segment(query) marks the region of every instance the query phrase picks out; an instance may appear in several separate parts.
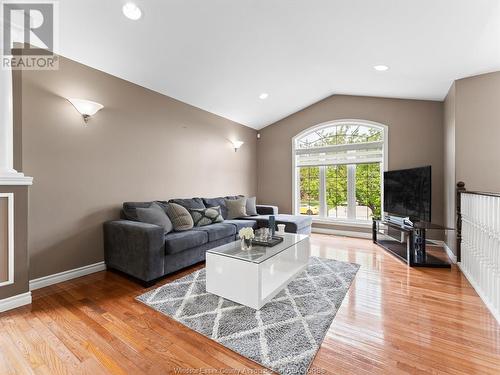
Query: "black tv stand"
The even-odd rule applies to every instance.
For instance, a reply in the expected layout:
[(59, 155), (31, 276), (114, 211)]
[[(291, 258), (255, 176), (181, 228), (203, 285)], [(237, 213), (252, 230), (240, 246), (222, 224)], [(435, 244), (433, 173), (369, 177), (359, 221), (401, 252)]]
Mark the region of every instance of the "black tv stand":
[(424, 267), (447, 268), (451, 267), (450, 263), (428, 253), (426, 247), (427, 240), (426, 235), (426, 230), (452, 230), (443, 226), (426, 222), (415, 222), (413, 226), (403, 225), (399, 225), (389, 221), (383, 220), (373, 220), (372, 234), (374, 242), (388, 251), (407, 264), (412, 267)]

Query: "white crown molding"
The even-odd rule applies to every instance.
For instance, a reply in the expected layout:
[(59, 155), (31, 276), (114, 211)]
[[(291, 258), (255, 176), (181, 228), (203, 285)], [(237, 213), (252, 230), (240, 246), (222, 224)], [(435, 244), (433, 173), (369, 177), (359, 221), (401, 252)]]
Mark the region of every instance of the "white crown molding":
[(21, 294), (0, 300), (0, 312), (2, 312), (17, 308), (22, 306), (31, 304), (32, 303), (32, 299), (31, 292), (27, 292), (22, 294)]
[(73, 279), (94, 273), (106, 270), (106, 266), (104, 262), (97, 263), (70, 270), (54, 274), (31, 280), (30, 279), (29, 285), (30, 291), (35, 290), (49, 286), (55, 284)]

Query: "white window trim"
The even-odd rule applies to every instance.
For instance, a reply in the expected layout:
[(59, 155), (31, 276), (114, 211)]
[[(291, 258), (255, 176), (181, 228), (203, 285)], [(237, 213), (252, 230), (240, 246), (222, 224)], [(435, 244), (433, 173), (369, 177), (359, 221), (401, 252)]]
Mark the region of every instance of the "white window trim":
[[(302, 131), (292, 138), (292, 187), (292, 211), (294, 215), (300, 215), (300, 205), (298, 205), (299, 188), (296, 164), (296, 142), (298, 139), (311, 132), (334, 126), (345, 125), (363, 125), (371, 127), (380, 128), (383, 132), (383, 160), (381, 168), (381, 211), (383, 215), (384, 188), (383, 173), (388, 170), (388, 141), (389, 137), (388, 132), (388, 126), (380, 123), (367, 120), (357, 119), (339, 119), (318, 124)], [(365, 226), (369, 225), (369, 222), (364, 220), (357, 220), (341, 219), (322, 217), (312, 217), (313, 222), (324, 223), (334, 223), (337, 225), (344, 225), (348, 226), (359, 225)]]

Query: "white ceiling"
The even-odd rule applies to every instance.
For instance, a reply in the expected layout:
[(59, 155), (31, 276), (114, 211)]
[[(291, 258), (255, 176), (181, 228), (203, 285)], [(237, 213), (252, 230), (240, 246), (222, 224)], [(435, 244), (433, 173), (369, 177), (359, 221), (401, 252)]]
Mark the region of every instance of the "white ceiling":
[[(72, 59), (248, 126), (259, 129), (332, 94), (344, 94), (423, 99), (442, 100), (454, 79), (500, 69), (500, 0), (189, 0), (135, 0), (144, 13), (139, 22), (126, 19), (120, 10), (126, 0), (61, 0), (60, 5), (60, 53)], [(388, 72), (376, 72), (372, 67), (379, 64), (391, 66)], [(267, 100), (258, 99), (262, 92), (270, 93)]]

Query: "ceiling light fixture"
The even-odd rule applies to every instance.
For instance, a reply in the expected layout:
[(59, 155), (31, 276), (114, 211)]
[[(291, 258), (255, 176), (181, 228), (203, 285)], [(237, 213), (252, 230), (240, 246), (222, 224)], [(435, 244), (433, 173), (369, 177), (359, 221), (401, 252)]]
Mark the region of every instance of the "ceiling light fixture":
[(388, 66), (384, 65), (377, 65), (373, 67), (376, 71), (386, 71), (390, 68)]
[(135, 4), (131, 2), (127, 2), (122, 8), (123, 14), (128, 18), (135, 21), (136, 20), (140, 19), (142, 15), (142, 12), (140, 8)]
[(88, 100), (72, 98), (67, 99), (82, 116), (85, 123), (87, 123), (90, 117), (94, 115), (100, 110), (104, 107), (102, 104)]
[(269, 94), (267, 93), (262, 93), (259, 95), (259, 99), (264, 100), (268, 98), (269, 96)]

